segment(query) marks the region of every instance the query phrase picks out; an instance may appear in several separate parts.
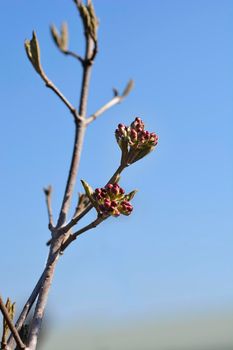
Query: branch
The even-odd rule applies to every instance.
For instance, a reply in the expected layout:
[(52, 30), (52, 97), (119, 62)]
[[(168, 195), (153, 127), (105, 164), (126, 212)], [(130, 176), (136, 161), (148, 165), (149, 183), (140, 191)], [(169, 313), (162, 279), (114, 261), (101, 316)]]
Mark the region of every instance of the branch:
[(79, 55), (74, 52), (69, 50), (64, 50), (66, 51), (62, 51), (65, 55), (74, 57), (75, 58), (83, 65), (84, 63), (84, 59)]
[(133, 80), (130, 80), (127, 85), (122, 95), (118, 95), (117, 89), (116, 91), (114, 88), (114, 94), (115, 96), (107, 103), (98, 110), (88, 118), (87, 117), (86, 124), (90, 124), (92, 122), (109, 109), (115, 105), (122, 102), (125, 97), (129, 94), (132, 89), (134, 85), (134, 84)]
[[(42, 274), (32, 292), (30, 296), (25, 304), (21, 313), (15, 325), (16, 328), (19, 333), (21, 329), (37, 297), (39, 293), (42, 283), (44, 279), (45, 273), (45, 269)], [(12, 334), (11, 335), (8, 340), (7, 344), (11, 349), (14, 344), (14, 338)]]
[(62, 53), (73, 57), (80, 61), (83, 65), (84, 61), (84, 59), (79, 55), (72, 51), (68, 50), (68, 27), (66, 22), (63, 22), (61, 26), (60, 34), (59, 32), (55, 26), (56, 25), (51, 25), (50, 28), (50, 32), (54, 41), (55, 44), (60, 51)]
[(86, 194), (80, 193), (78, 195), (78, 202), (74, 212), (73, 218), (80, 214), (87, 206), (89, 204), (89, 200)]
[(7, 324), (17, 344), (20, 349), (25, 349), (26, 347), (24, 343), (22, 341), (17, 330), (14, 325), (8, 313), (8, 311), (1, 297), (0, 298), (0, 309)]
[(91, 223), (79, 230), (74, 233), (69, 235), (68, 237), (61, 246), (61, 252), (63, 252), (78, 236), (87, 231), (94, 228), (104, 221), (107, 217), (99, 217)]
[(46, 199), (46, 203), (48, 215), (49, 221), (49, 227), (52, 227), (53, 225), (53, 218), (52, 211), (51, 200), (52, 190), (52, 186), (48, 186), (48, 187), (43, 189), (44, 191), (44, 192)]
[(63, 225), (65, 222), (74, 188), (75, 182), (76, 182), (77, 172), (80, 161), (83, 142), (86, 126), (86, 122), (84, 122), (86, 115), (87, 104), (90, 78), (92, 65), (89, 59), (92, 53), (92, 42), (88, 36), (86, 39), (86, 46), (85, 63), (83, 66), (83, 73), (81, 89), (80, 97), (79, 112), (82, 122), (76, 124), (75, 140), (74, 145), (72, 159), (63, 200), (60, 212), (57, 226), (59, 227)]
[(59, 90), (53, 83), (52, 81), (48, 79), (48, 77), (44, 74), (40, 77), (44, 80), (46, 87), (50, 88), (61, 100), (68, 108), (72, 114), (75, 118), (75, 119), (79, 120), (79, 115), (78, 117), (76, 109), (73, 106), (68, 100)]
[(68, 108), (74, 117), (76, 121), (79, 121), (80, 117), (78, 115), (76, 110), (72, 105), (67, 99), (54, 84), (47, 76), (44, 71), (41, 64), (40, 55), (40, 49), (38, 40), (35, 32), (33, 32), (33, 35), (31, 40), (26, 40), (24, 46), (25, 44), (25, 49), (28, 57), (31, 63), (36, 71), (40, 76), (45, 83), (46, 87), (50, 88), (61, 100)]
[(35, 350), (37, 345), (38, 338), (40, 331), (45, 309), (47, 302), (49, 292), (53, 278), (57, 261), (58, 261), (59, 255), (60, 242), (58, 240), (52, 244), (50, 250), (49, 256), (46, 265), (42, 282), (39, 293), (38, 298), (30, 328), (29, 332), (27, 348), (29, 350)]

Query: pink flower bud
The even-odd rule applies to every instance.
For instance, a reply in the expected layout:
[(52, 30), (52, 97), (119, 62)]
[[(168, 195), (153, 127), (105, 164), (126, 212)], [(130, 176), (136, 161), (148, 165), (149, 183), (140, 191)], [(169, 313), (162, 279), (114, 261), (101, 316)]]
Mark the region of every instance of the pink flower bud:
[(115, 217), (118, 217), (120, 215), (120, 211), (117, 209), (115, 209), (112, 215)]
[(111, 192), (115, 195), (118, 195), (119, 193), (119, 188), (117, 187), (113, 187)]
[(118, 128), (121, 129), (125, 129), (126, 127), (124, 124), (120, 123), (119, 125), (118, 123)]
[(110, 199), (105, 199), (104, 201), (104, 205), (107, 209), (110, 208), (111, 204), (111, 203)]
[(136, 140), (137, 138), (137, 133), (135, 129), (131, 129), (130, 134), (130, 136), (132, 140)]
[(123, 188), (120, 188), (119, 192), (120, 190), (120, 194), (124, 194), (125, 192)]
[(113, 187), (113, 185), (111, 184), (107, 184), (105, 187), (106, 190), (111, 190)]

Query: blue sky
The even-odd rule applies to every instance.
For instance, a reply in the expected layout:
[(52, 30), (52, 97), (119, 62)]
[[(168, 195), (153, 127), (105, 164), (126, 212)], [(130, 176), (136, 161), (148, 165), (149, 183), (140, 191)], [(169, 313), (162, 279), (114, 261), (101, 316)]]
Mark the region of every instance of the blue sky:
[[(120, 183), (127, 190), (140, 189), (134, 200), (134, 212), (130, 217), (112, 218), (96, 229), (82, 236), (60, 260), (49, 302), (51, 315), (59, 320), (97, 315), (108, 318), (127, 318), (210, 309), (227, 309), (233, 300), (232, 269), (232, 211), (233, 207), (232, 124), (233, 101), (232, 96), (233, 69), (232, 28), (233, 3), (229, 0), (193, 0), (135, 1), (96, 0), (94, 4), (100, 21), (99, 36), (100, 51), (93, 71), (88, 110), (90, 114), (111, 98), (114, 85), (121, 91), (129, 78), (135, 79), (135, 89), (125, 101), (111, 110), (90, 126), (86, 136), (79, 175), (95, 187), (102, 186), (118, 165), (120, 154), (114, 139), (114, 129), (119, 122), (128, 123), (136, 116), (141, 116), (150, 131), (155, 131), (159, 136), (159, 144), (155, 152), (126, 170)], [(5, 297), (10, 296), (21, 303), (30, 292), (44, 265), (47, 253), (45, 243), (49, 235), (42, 187), (50, 183), (54, 186), (53, 200), (54, 214), (58, 212), (65, 184), (73, 140), (73, 122), (65, 108), (53, 93), (44, 87), (39, 77), (33, 70), (24, 53), (23, 41), (31, 36), (32, 29), (36, 30), (40, 42), (42, 62), (47, 74), (73, 103), (77, 105), (80, 85), (81, 69), (71, 58), (62, 56), (51, 41), (48, 28), (52, 22), (59, 26), (64, 19), (68, 22), (70, 33), (70, 48), (81, 53), (83, 49), (82, 27), (72, 1), (23, 1), (1, 2), (1, 78), (0, 82), (1, 102), (1, 205), (1, 254), (0, 258), (1, 294)], [(82, 224), (88, 223), (94, 216), (93, 212)], [(82, 190), (78, 181), (76, 192)]]

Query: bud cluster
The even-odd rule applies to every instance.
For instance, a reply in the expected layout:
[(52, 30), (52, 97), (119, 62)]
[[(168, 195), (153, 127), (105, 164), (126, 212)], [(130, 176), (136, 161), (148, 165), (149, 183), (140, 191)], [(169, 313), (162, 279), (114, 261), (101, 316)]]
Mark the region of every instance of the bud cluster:
[(154, 149), (158, 142), (158, 136), (154, 132), (150, 132), (145, 130), (145, 126), (140, 117), (136, 117), (129, 127), (128, 127), (123, 124), (119, 124), (115, 132), (116, 139), (122, 151), (122, 156), (123, 160), (127, 165), (131, 164), (140, 159), (146, 155)]
[(121, 214), (126, 215), (130, 215), (133, 209), (133, 208), (129, 201), (128, 202), (129, 196), (125, 195), (125, 191), (116, 183), (113, 184), (108, 184), (103, 188), (97, 188), (92, 195), (94, 200), (96, 203), (100, 213), (105, 216), (107, 216), (111, 215), (116, 217), (120, 215)]

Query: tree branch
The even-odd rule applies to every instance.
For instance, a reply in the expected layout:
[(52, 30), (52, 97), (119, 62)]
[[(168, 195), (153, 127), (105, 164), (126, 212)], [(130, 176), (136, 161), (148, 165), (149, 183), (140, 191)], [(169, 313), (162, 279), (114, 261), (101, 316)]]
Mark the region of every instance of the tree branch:
[(83, 65), (84, 63), (84, 59), (79, 55), (72, 51), (68, 50), (64, 50), (62, 51), (65, 55), (74, 57), (75, 58)]
[(49, 227), (52, 227), (53, 225), (53, 218), (52, 211), (51, 200), (52, 190), (52, 186), (48, 186), (48, 187), (43, 189), (44, 191), (44, 192), (46, 199), (46, 204), (48, 215), (49, 223)]
[(69, 209), (71, 199), (76, 181), (77, 174), (78, 168), (80, 162), (82, 146), (85, 132), (85, 127), (84, 122), (80, 124), (76, 125), (75, 132), (75, 138), (73, 151), (71, 163), (68, 177), (64, 194), (62, 204), (60, 211), (57, 227), (60, 227), (65, 223), (67, 214)]
[(92, 122), (109, 109), (115, 105), (122, 102), (125, 97), (129, 94), (132, 89), (134, 84), (133, 80), (130, 80), (121, 96), (120, 94), (119, 96), (117, 90), (114, 89), (115, 96), (112, 99), (99, 109), (86, 120), (86, 124), (90, 124)]
[(82, 119), (81, 123), (76, 124), (75, 140), (72, 158), (70, 169), (62, 204), (59, 216), (57, 227), (62, 226), (65, 222), (71, 199), (73, 193), (74, 187), (76, 180), (78, 167), (80, 162), (81, 153), (86, 126), (86, 122), (84, 122), (86, 115), (87, 102), (88, 98), (89, 86), (92, 64), (89, 59), (92, 53), (92, 42), (89, 36), (86, 39), (86, 48), (85, 59), (83, 67), (83, 74), (81, 88), (79, 110), (79, 115)]
[[(26, 302), (20, 315), (15, 325), (16, 328), (19, 333), (21, 329), (37, 297), (39, 293), (43, 280), (44, 280), (45, 270), (44, 270), (42, 274), (32, 292), (30, 296)], [(12, 334), (11, 334), (8, 340), (7, 344), (10, 348), (13, 347), (14, 343), (14, 338)]]
[(26, 347), (24, 343), (22, 341), (17, 330), (14, 325), (8, 313), (8, 311), (1, 297), (0, 298), (0, 309), (9, 328), (12, 333), (13, 336), (17, 344), (20, 349), (25, 349)]
[(49, 292), (53, 278), (55, 270), (56, 265), (59, 257), (59, 250), (61, 242), (58, 240), (51, 244), (50, 251), (45, 270), (42, 282), (39, 293), (37, 302), (34, 313), (29, 332), (28, 341), (28, 348), (31, 350), (35, 350), (37, 345), (38, 338), (40, 331), (45, 309), (47, 302)]
[(63, 252), (78, 236), (87, 231), (94, 228), (104, 221), (107, 217), (99, 217), (91, 223), (79, 230), (74, 233), (69, 235), (68, 237), (61, 246), (61, 252)]
[(49, 80), (47, 76), (43, 73), (41, 73), (41, 77), (45, 83), (46, 87), (50, 88), (61, 100), (68, 108), (72, 114), (74, 116), (75, 120), (79, 121), (80, 117), (79, 117), (75, 108), (67, 99), (54, 84), (51, 80)]

